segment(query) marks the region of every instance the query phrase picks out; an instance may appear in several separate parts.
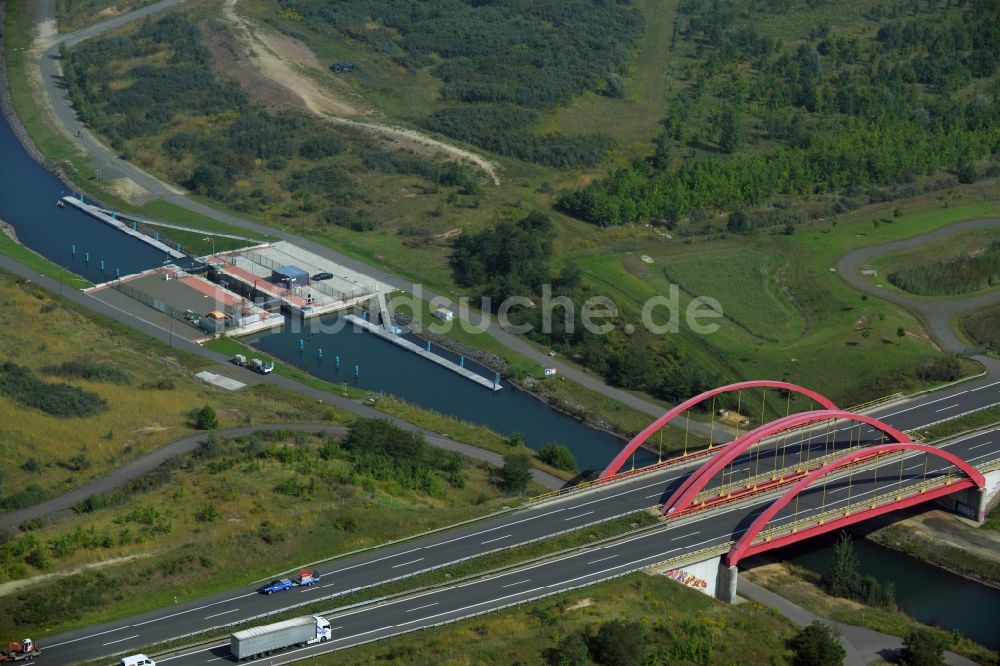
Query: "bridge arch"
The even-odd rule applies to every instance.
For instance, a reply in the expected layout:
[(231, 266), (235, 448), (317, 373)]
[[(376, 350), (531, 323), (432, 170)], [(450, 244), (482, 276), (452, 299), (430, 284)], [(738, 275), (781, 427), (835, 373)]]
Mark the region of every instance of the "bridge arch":
[[(985, 488), (985, 477), (980, 471), (952, 453), (932, 446), (908, 442), (893, 444), (881, 444), (847, 454), (821, 468), (812, 471), (789, 489), (754, 520), (726, 556), (727, 566), (735, 566), (744, 557), (799, 541), (817, 534), (834, 530), (886, 512), (903, 508), (970, 487)], [(921, 452), (939, 457), (956, 466), (968, 477), (934, 490), (917, 494), (883, 506), (844, 516), (829, 523), (817, 525), (804, 530), (790, 533), (777, 539), (753, 545), (754, 540), (769, 522), (796, 497), (816, 480), (862, 457), (907, 450)]]
[(763, 425), (747, 433), (727, 447), (721, 449), (686, 479), (682, 485), (672, 494), (662, 508), (662, 515), (667, 515), (690, 505), (715, 475), (721, 471), (730, 463), (763, 439), (787, 430), (827, 420), (842, 419), (868, 424), (882, 431), (897, 443), (908, 443), (912, 441), (905, 433), (873, 417), (837, 409), (826, 409), (799, 413), (784, 417)]
[(681, 413), (719, 394), (753, 388), (774, 388), (786, 390), (803, 395), (813, 400), (826, 409), (837, 409), (836, 405), (823, 395), (804, 387), (786, 382), (773, 380), (751, 380), (731, 384), (706, 391), (677, 405), (666, 412), (634, 437), (600, 474), (599, 479), (604, 479), (617, 473), (633, 453), (656, 432)]

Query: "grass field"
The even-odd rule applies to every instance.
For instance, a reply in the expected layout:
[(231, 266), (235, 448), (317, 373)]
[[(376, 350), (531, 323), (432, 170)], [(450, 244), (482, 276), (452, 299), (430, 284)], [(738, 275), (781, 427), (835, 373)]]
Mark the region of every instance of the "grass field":
[(726, 319), (760, 340), (778, 342), (793, 340), (804, 332), (805, 323), (800, 313), (796, 310), (782, 289), (787, 289), (782, 276), (784, 261), (781, 257), (754, 251), (739, 251), (730, 253), (707, 254), (697, 258), (672, 258), (668, 263), (651, 265), (652, 279), (663, 288), (672, 283), (681, 284), (690, 296), (709, 296), (725, 303), (724, 310)]
[[(803, 222), (791, 237), (761, 233), (755, 238), (665, 240), (644, 228), (603, 230), (550, 211), (554, 191), (600, 172), (565, 172), (500, 157), (502, 186), (484, 186), (475, 206), (468, 196), (441, 203), (442, 195), (423, 191), (414, 177), (394, 174), (367, 179), (361, 184), (371, 194), (369, 206), (384, 224), (374, 231), (360, 233), (295, 217), (266, 218), (252, 211), (245, 216), (302, 235), (452, 296), (458, 295), (447, 262), (450, 251), (447, 233), (471, 231), (536, 208), (548, 209), (554, 220), (555, 265), (578, 264), (609, 295), (636, 309), (651, 295), (661, 293), (665, 278), (658, 276), (636, 277), (623, 268), (621, 254), (650, 255), (656, 262), (649, 268), (680, 266), (677, 282), (693, 292), (710, 287), (732, 317), (715, 336), (677, 335), (670, 341), (689, 362), (731, 377), (773, 377), (825, 388), (832, 397), (850, 404), (916, 385), (895, 383), (895, 377), (934, 352), (916, 321), (898, 308), (862, 298), (829, 270), (849, 249), (900, 239), (937, 228), (950, 221), (997, 214), (1000, 205), (978, 199), (990, 190), (986, 183), (905, 201), (869, 206), (842, 217)], [(625, 150), (611, 156), (608, 163), (621, 163), (639, 152), (656, 131), (655, 102), (666, 79), (682, 74), (674, 69), (665, 75), (664, 60), (670, 60), (668, 31), (672, 32), (674, 3), (649, 0), (644, 6), (649, 29), (633, 59), (623, 101), (585, 97), (550, 115), (546, 122), (588, 129), (602, 125), (619, 134)], [(388, 66), (351, 82), (391, 121), (400, 121), (436, 109), (435, 89), (426, 75)], [(241, 2), (241, 12), (291, 33), (300, 32), (322, 61), (352, 60), (371, 67), (382, 60), (355, 45), (338, 43), (278, 17), (269, 1)], [(627, 431), (644, 420), (644, 415), (622, 414), (609, 402), (565, 382), (568, 400), (601, 413)], [(500, 355), (519, 373), (535, 377), (541, 367), (507, 351), (490, 337), (455, 334), (455, 339)], [(14, 98), (29, 110), (30, 130), (42, 134), (44, 151), (59, 147), (50, 128), (39, 122), (14, 52), (11, 78), (23, 91)], [(153, 202), (139, 212), (207, 229), (212, 226), (176, 209)], [(787, 29), (802, 30), (814, 17), (829, 18), (835, 26), (841, 20), (827, 6), (782, 17)], [(724, 261), (716, 255), (756, 257), (745, 264)], [(26, 25), (21, 14), (8, 8), (9, 19), (16, 26)], [(402, 233), (403, 228), (420, 229), (416, 237)], [(872, 219), (893, 220), (875, 228)], [(901, 326), (908, 334), (897, 340), (895, 333)], [(747, 294), (767, 295), (753, 301)]]
[(962, 319), (963, 329), (975, 345), (995, 353), (1000, 350), (1000, 303), (966, 315)]
[[(662, 576), (637, 573), (622, 579), (555, 596), (494, 615), (489, 615), (316, 658), (316, 663), (354, 665), (380, 663), (444, 664), (457, 665), (494, 664), (532, 664), (555, 663), (550, 651), (567, 635), (579, 631), (592, 636), (602, 621), (614, 618), (641, 623), (652, 637), (647, 649), (659, 659), (648, 663), (692, 664), (782, 664), (789, 658), (783, 642), (794, 634), (792, 625), (772, 611), (750, 602), (734, 606), (723, 604)], [(711, 655), (707, 660), (699, 648)]]
[[(101, 594), (102, 603), (92, 596), (78, 599), (81, 607), (55, 613), (39, 600), (55, 595), (72, 600), (91, 574), (35, 589), (32, 594), (0, 603), (0, 627), (48, 632), (171, 603), (173, 596), (183, 599), (273, 575), (276, 571), (486, 514), (512, 502), (497, 489), (487, 468), (469, 461), (458, 476), (431, 474), (436, 480), (428, 491), (357, 470), (338, 448), (335, 440), (302, 433), (216, 444), (208, 453), (189, 454), (147, 475), (146, 492), (135, 492), (108, 506), (32, 530), (2, 549), (4, 580), (17, 580), (43, 572), (62, 571), (96, 563), (116, 565), (107, 575), (144, 579), (144, 595), (126, 595), (110, 590)], [(38, 549), (41, 557), (17, 556)]]
[[(22, 285), (6, 274), (0, 274), (0, 319), (7, 330), (0, 345), (0, 358), (31, 368), (45, 381), (64, 381), (101, 395), (111, 407), (101, 415), (85, 418), (57, 418), (33, 409), (26, 409), (5, 398), (0, 398), (0, 418), (4, 424), (4, 455), (0, 461), (0, 496), (9, 496), (35, 483), (45, 494), (60, 493), (80, 485), (132, 459), (192, 432), (188, 412), (209, 403), (217, 410), (222, 425), (309, 419), (341, 419), (336, 410), (318, 410), (314, 404), (271, 387), (257, 386), (233, 393), (206, 384), (192, 374), (206, 367), (204, 360), (186, 357), (164, 346), (93, 318), (70, 305), (30, 285)], [(119, 385), (55, 377), (39, 371), (41, 367), (76, 359), (119, 368), (133, 378), (130, 385)], [(140, 388), (162, 380), (174, 388)], [(34, 472), (21, 469), (29, 460), (36, 460)]]
[[(902, 291), (888, 280), (889, 275), (903, 269), (924, 266), (937, 263), (942, 263), (964, 256), (972, 256), (996, 241), (1000, 240), (1000, 230), (992, 229), (979, 230), (963, 232), (935, 242), (926, 244), (914, 249), (877, 256), (870, 263), (872, 268), (877, 270), (878, 274), (872, 281), (890, 290)], [(1000, 285), (980, 290), (980, 292), (999, 289)], [(955, 298), (954, 294), (936, 298)], [(978, 292), (966, 292), (964, 295)]]

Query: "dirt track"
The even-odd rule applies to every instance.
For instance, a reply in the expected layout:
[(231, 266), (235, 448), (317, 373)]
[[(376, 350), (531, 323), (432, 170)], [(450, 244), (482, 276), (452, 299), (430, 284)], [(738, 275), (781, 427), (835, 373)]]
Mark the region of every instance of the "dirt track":
[(237, 0), (226, 0), (222, 13), (237, 39), (244, 46), (257, 74), (274, 86), (286, 91), (299, 100), (302, 108), (330, 123), (347, 127), (386, 139), (394, 143), (401, 143), (425, 152), (444, 154), (474, 165), (487, 174), (494, 184), (500, 184), (495, 164), (480, 155), (446, 143), (412, 129), (356, 120), (346, 117), (372, 114), (345, 84), (342, 91), (335, 91), (332, 86), (325, 86), (312, 77), (309, 72), (325, 72), (323, 65), (306, 45), (299, 41), (252, 24), (236, 12)]

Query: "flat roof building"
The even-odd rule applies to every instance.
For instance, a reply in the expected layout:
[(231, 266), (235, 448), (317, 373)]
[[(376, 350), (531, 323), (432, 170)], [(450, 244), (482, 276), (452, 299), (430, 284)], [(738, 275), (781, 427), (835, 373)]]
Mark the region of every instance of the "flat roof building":
[(302, 269), (295, 266), (288, 265), (272, 270), (271, 280), (274, 284), (281, 285), (289, 289), (295, 286), (305, 286), (309, 284), (309, 274)]

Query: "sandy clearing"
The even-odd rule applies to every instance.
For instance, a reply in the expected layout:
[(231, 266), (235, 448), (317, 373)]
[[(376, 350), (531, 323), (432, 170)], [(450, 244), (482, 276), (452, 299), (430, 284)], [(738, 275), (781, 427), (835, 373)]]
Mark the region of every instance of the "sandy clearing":
[(152, 556), (155, 553), (145, 553), (119, 557), (86, 564), (70, 569), (59, 571), (47, 572), (43, 574), (0, 584), (0, 596), (4, 596), (18, 592), (26, 588), (45, 582), (51, 582), (54, 577), (65, 577), (75, 575), (86, 571), (99, 569), (112, 565)]
[(309, 112), (333, 124), (364, 132), (383, 139), (451, 157), (472, 164), (486, 173), (495, 184), (500, 184), (495, 164), (480, 155), (449, 144), (412, 129), (343, 117), (369, 115), (374, 111), (346, 98), (354, 93), (337, 93), (329, 88), (325, 88), (305, 73), (311, 70), (323, 72), (325, 68), (308, 46), (297, 40), (251, 24), (236, 12), (237, 0), (226, 0), (223, 6), (223, 17), (232, 27), (237, 38), (246, 47), (254, 66), (262, 76), (294, 95)]

